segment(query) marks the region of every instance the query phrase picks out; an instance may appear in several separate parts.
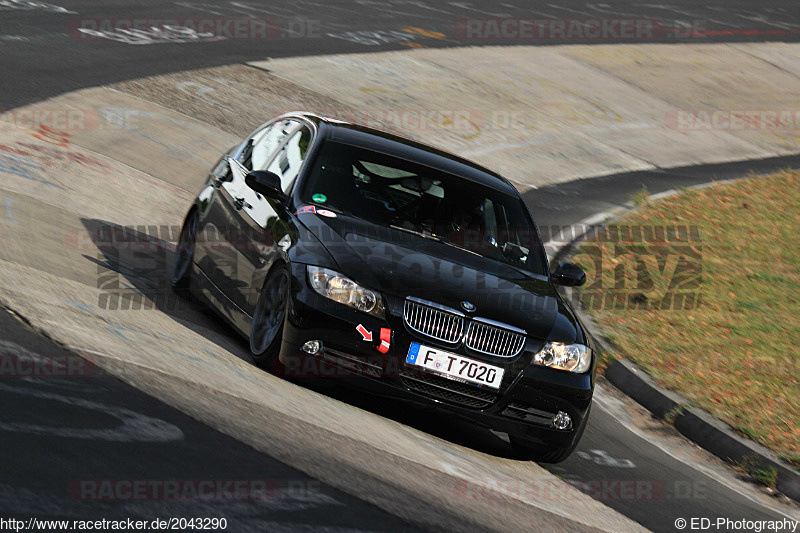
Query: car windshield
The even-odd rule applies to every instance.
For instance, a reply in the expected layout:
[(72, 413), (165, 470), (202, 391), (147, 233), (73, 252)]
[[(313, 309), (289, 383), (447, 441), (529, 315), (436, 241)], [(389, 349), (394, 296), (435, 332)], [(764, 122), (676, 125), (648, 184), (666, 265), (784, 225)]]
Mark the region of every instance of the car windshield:
[(376, 224), (414, 233), (541, 275), (545, 275), (545, 263), (537, 233), (520, 199), (482, 184), (413, 162), (364, 148), (330, 141), (323, 146), (306, 179), (300, 196), (304, 202), (327, 208)]

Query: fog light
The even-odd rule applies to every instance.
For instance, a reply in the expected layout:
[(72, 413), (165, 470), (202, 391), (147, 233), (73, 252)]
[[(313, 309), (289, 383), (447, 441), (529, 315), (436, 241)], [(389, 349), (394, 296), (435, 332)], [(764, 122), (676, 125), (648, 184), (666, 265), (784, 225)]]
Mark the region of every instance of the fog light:
[(572, 421), (569, 415), (563, 411), (559, 411), (557, 415), (553, 419), (553, 423), (556, 428), (562, 430), (568, 429), (572, 425)]
[(301, 349), (305, 352), (312, 355), (316, 355), (321, 352), (322, 348), (322, 342), (318, 340), (312, 340), (305, 342)]

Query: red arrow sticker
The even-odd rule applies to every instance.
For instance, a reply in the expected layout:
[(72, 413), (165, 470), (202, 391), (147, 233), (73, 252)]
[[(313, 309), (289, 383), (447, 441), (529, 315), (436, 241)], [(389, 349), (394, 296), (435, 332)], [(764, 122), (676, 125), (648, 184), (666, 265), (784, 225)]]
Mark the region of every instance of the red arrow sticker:
[(362, 340), (367, 341), (372, 341), (372, 333), (368, 330), (361, 324), (359, 324), (356, 328), (357, 332), (362, 335)]

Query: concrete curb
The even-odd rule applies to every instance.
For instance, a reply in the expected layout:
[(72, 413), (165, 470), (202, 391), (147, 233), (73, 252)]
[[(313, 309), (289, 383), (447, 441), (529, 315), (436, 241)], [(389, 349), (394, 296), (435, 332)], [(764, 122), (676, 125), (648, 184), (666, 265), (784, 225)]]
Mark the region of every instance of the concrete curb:
[(688, 400), (676, 393), (658, 386), (649, 375), (632, 362), (626, 359), (618, 359), (607, 369), (604, 375), (609, 381), (660, 419), (669, 419), (676, 414), (681, 407), (689, 404)]
[[(776, 488), (791, 499), (800, 502), (800, 472), (764, 446), (738, 435), (732, 427), (703, 410), (692, 406), (690, 402), (679, 394), (659, 386), (648, 373), (627, 358), (616, 359), (606, 370), (604, 376), (617, 388), (649, 411), (656, 417), (673, 424), (680, 433), (704, 449), (731, 464), (744, 467), (750, 472), (760, 470), (774, 469), (777, 473)], [(588, 228), (586, 232), (566, 242), (558, 237), (544, 246), (548, 249), (555, 248), (549, 244), (563, 242), (554, 252), (551, 261), (565, 260), (575, 253), (579, 244), (595, 231), (635, 208), (631, 203), (613, 210), (597, 214), (577, 224)], [(570, 298), (575, 312), (588, 331), (604, 352), (618, 351), (604, 335), (600, 328), (584, 310), (577, 299)], [(679, 194), (675, 189), (650, 197), (658, 199)], [(703, 188), (714, 184), (734, 181), (738, 178), (693, 186), (688, 189)]]
[(671, 421), (680, 433), (709, 452), (734, 465), (746, 465), (748, 471), (774, 469), (777, 473), (776, 487), (782, 493), (800, 503), (800, 473), (770, 450), (735, 433), (731, 426), (717, 419), (704, 410), (694, 407), (685, 399), (678, 394), (658, 386), (648, 374), (628, 359), (618, 359), (605, 371), (605, 377), (616, 387), (646, 408), (658, 418)]

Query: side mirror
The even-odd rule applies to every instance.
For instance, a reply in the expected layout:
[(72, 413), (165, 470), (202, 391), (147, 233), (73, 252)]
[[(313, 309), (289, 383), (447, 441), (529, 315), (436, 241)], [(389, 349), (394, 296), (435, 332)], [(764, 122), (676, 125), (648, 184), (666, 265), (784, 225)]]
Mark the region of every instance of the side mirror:
[(553, 283), (564, 286), (580, 286), (584, 284), (586, 280), (586, 274), (580, 267), (572, 263), (566, 262), (561, 262), (557, 267), (551, 276)]
[(246, 185), (256, 192), (260, 193), (266, 197), (274, 199), (282, 202), (286, 200), (287, 196), (282, 190), (280, 177), (273, 172), (258, 170), (250, 172), (246, 175), (245, 180)]

